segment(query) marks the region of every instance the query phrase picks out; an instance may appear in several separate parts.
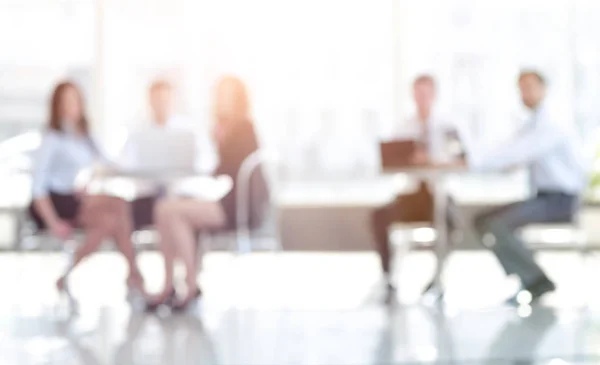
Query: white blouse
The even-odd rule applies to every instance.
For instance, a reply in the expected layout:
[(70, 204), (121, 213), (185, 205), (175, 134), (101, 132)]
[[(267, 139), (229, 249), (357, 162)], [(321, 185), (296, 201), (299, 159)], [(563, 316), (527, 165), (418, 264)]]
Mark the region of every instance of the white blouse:
[(82, 170), (91, 166), (98, 159), (99, 154), (90, 138), (69, 132), (65, 132), (50, 130), (43, 135), (42, 143), (35, 156), (34, 160), (32, 190), (33, 198), (36, 199), (45, 197), (51, 192), (62, 194), (70, 194), (74, 192), (77, 177)]
[[(194, 128), (193, 123), (184, 116), (174, 115), (169, 118), (164, 126), (160, 126), (156, 123), (149, 120), (131, 131), (128, 136), (124, 147), (119, 155), (118, 161), (118, 165), (123, 168), (135, 168), (143, 156), (137, 156), (136, 152), (138, 143), (139, 135), (148, 130), (185, 130), (195, 135), (197, 155), (195, 165), (195, 170), (201, 174), (212, 174), (218, 163), (218, 154), (209, 134), (207, 131), (201, 128)], [(159, 186), (155, 183), (142, 180), (134, 181), (136, 198), (156, 195), (159, 190)]]

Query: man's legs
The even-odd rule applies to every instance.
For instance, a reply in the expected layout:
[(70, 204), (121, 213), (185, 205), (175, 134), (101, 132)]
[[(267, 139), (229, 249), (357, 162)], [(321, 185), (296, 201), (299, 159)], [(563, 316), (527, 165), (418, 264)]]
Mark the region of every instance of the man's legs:
[(371, 216), (371, 227), (374, 237), (375, 247), (380, 259), (384, 278), (390, 289), (393, 289), (393, 284), (391, 280), (390, 270), (392, 257), (391, 256), (391, 244), (389, 238), (389, 228), (393, 222), (393, 212), (395, 203), (391, 203), (374, 211)]
[(526, 288), (541, 281), (547, 280), (547, 276), (535, 261), (533, 253), (517, 236), (515, 231), (520, 227), (533, 223), (566, 221), (571, 215), (573, 198), (558, 194), (556, 195), (541, 195), (526, 201), (513, 204), (476, 218), (475, 223), (476, 230), (481, 237), (484, 244), (494, 252), (507, 274), (517, 274), (521, 280), (522, 285)]
[(425, 184), (421, 184), (417, 192), (407, 195), (398, 196), (396, 200), (392, 203), (375, 210), (371, 217), (371, 226), (375, 242), (375, 247), (380, 257), (382, 269), (385, 278), (389, 288), (393, 290), (393, 284), (391, 280), (391, 272), (392, 252), (391, 243), (389, 239), (389, 229), (392, 224), (396, 222), (427, 222), (431, 221), (433, 202), (432, 198)]

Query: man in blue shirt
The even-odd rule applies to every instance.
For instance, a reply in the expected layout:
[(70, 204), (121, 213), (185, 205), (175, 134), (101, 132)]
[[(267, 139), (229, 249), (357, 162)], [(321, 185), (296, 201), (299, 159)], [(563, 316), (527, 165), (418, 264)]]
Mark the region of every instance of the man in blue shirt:
[[(555, 121), (552, 114), (544, 102), (546, 94), (546, 82), (542, 75), (533, 71), (523, 71), (518, 79), (523, 103), (532, 113), (531, 118), (516, 137), (492, 153), (486, 156), (472, 156), (470, 164), (474, 170), (500, 170), (522, 165), (529, 166), (531, 185), (533, 196), (528, 200), (511, 204), (481, 215), (475, 219), (475, 227), (484, 245), (492, 250), (507, 274), (516, 274), (521, 280), (522, 290), (508, 301), (512, 304), (527, 304), (554, 290), (555, 286), (534, 259), (533, 252), (525, 246), (515, 233), (518, 228), (534, 223), (571, 222), (578, 207), (579, 195), (586, 183), (586, 172), (581, 145), (572, 129)], [(522, 295), (525, 291), (530, 294)]]

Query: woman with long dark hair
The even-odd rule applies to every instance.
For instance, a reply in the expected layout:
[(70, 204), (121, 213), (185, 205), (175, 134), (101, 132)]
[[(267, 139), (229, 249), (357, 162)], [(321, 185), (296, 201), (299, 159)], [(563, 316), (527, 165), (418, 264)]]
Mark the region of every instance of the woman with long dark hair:
[[(128, 203), (119, 198), (101, 195), (88, 195), (83, 191), (78, 191), (76, 185), (77, 176), (101, 158), (99, 151), (90, 136), (88, 120), (85, 113), (82, 94), (77, 86), (71, 82), (62, 82), (55, 87), (51, 100), (49, 121), (35, 159), (33, 175), (33, 200), (30, 207), (30, 213), (40, 230), (47, 230), (56, 237), (67, 239), (72, 235), (74, 227), (84, 229), (85, 239), (76, 252), (71, 270), (86, 257), (98, 249), (105, 239), (112, 238), (125, 257), (129, 266), (128, 287), (143, 291), (143, 279), (136, 265), (135, 254), (131, 239), (132, 227), (130, 209)], [(61, 291), (67, 291), (67, 274), (57, 280), (57, 288)]]
[[(159, 201), (154, 210), (154, 220), (160, 235), (160, 248), (164, 257), (166, 277), (164, 289), (159, 296), (148, 300), (148, 308), (152, 309), (171, 301), (174, 292), (173, 273), (174, 260), (178, 258), (185, 264), (187, 274), (185, 282), (187, 288), (186, 294), (171, 306), (176, 310), (183, 310), (196, 298), (201, 294), (197, 285), (198, 257), (198, 232), (204, 230), (236, 229), (236, 189), (238, 173), (243, 162), (247, 157), (258, 149), (258, 142), (251, 116), (249, 99), (246, 87), (237, 77), (228, 76), (222, 78), (216, 85), (214, 97), (214, 117), (213, 138), (218, 150), (219, 164), (214, 175), (228, 175), (233, 181), (233, 187), (229, 193), (219, 201), (211, 201), (194, 198), (169, 198)], [(252, 189), (256, 194), (251, 195), (250, 206), (250, 225), (256, 224), (262, 219), (259, 215), (261, 211), (260, 206), (266, 202), (268, 195), (266, 182), (260, 170), (251, 179)]]

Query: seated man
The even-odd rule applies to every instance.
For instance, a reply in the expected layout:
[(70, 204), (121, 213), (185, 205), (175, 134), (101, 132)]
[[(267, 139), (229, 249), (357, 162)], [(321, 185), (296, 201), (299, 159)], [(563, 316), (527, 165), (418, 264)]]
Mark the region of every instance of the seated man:
[[(561, 126), (553, 120), (553, 116), (544, 102), (546, 91), (545, 79), (537, 72), (527, 71), (520, 74), (519, 83), (523, 104), (532, 111), (532, 116), (518, 136), (487, 157), (471, 160), (472, 167), (479, 170), (497, 170), (522, 165), (529, 166), (532, 186), (535, 195), (531, 199), (506, 206), (480, 216), (475, 219), (475, 227), (485, 246), (491, 249), (497, 257), (507, 274), (516, 274), (520, 278), (523, 289), (530, 293), (532, 301), (555, 289), (554, 285), (534, 259), (533, 254), (518, 237), (515, 233), (517, 228), (533, 223), (554, 222), (567, 222), (571, 221), (578, 206), (578, 197), (586, 182), (586, 174), (581, 149), (574, 132), (566, 126)], [(518, 293), (508, 303), (520, 305)]]
[[(417, 115), (411, 119), (409, 124), (397, 132), (395, 136), (417, 141), (420, 146), (411, 158), (415, 164), (425, 164), (429, 162), (449, 162), (453, 159), (458, 160), (465, 157), (460, 151), (450, 151), (449, 142), (453, 140), (461, 142), (461, 137), (456, 128), (434, 114), (433, 110), (436, 94), (436, 88), (434, 80), (430, 75), (423, 75), (415, 79), (413, 86), (414, 99), (417, 107)], [(396, 290), (390, 279), (391, 254), (388, 231), (391, 225), (396, 222), (433, 222), (433, 197), (425, 182), (420, 182), (418, 190), (411, 194), (398, 196), (394, 202), (374, 211), (371, 223), (377, 250), (380, 257), (383, 271), (386, 278), (388, 290), (390, 294)], [(449, 213), (449, 227), (455, 226)], [(427, 286), (426, 291), (430, 290), (433, 286), (433, 281)], [(454, 210), (454, 206), (450, 203), (449, 210)]]

